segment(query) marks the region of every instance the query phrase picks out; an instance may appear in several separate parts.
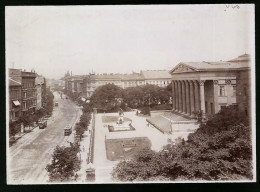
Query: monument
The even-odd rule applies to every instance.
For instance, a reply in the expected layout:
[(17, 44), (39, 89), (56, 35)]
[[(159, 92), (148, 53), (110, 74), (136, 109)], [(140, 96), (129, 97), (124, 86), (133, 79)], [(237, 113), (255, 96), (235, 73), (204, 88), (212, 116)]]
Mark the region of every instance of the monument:
[(132, 126), (131, 124), (132, 122), (133, 121), (127, 118), (124, 118), (124, 113), (122, 109), (121, 108), (118, 112), (118, 117), (116, 121), (112, 122), (110, 123), (112, 124), (108, 124), (108, 126), (109, 132), (122, 131), (128, 131), (135, 130)]

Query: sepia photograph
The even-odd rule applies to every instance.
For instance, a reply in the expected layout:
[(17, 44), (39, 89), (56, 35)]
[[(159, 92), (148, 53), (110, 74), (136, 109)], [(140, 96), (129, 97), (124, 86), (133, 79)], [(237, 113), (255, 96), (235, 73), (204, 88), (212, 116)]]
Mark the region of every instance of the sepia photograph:
[(5, 11), (6, 135), (6, 185), (66, 184), (147, 183), (247, 183), (256, 182), (256, 163), (255, 54), (255, 4), (212, 4), (160, 5), (100, 5), (40, 6), (6, 6)]

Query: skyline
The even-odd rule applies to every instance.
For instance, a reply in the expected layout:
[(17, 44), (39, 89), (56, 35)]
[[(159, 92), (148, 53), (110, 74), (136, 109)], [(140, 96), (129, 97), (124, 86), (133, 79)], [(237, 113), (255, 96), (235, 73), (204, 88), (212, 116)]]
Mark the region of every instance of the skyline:
[(229, 60), (248, 52), (254, 59), (254, 5), (239, 5), (239, 8), (232, 8), (225, 5), (177, 5), (99, 6), (54, 6), (6, 7), (6, 66), (29, 70), (34, 69), (37, 73), (48, 78), (61, 78), (68, 70), (77, 75), (85, 75), (92, 71), (99, 73), (125, 73), (138, 72), (142, 70), (170, 70), (180, 62), (197, 61), (210, 61)]

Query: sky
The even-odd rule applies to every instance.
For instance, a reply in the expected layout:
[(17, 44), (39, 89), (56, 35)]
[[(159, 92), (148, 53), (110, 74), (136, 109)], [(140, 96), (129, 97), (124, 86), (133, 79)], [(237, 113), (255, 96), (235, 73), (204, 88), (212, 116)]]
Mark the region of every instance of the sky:
[(69, 70), (74, 75), (85, 75), (92, 71), (96, 73), (125, 73), (140, 72), (140, 70), (156, 70), (163, 69), (170, 70), (180, 62), (185, 62), (230, 60), (245, 53), (254, 54), (254, 5), (222, 5), (144, 5), (68, 6), (18, 6), (6, 7), (5, 27), (6, 35), (6, 67), (25, 69), (30, 72), (32, 68), (39, 74), (49, 78), (61, 78)]

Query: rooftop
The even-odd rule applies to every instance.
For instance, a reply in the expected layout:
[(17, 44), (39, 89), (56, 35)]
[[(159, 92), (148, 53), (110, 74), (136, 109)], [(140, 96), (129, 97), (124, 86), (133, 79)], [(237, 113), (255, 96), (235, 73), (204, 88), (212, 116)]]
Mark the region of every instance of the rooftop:
[(14, 76), (21, 76), (21, 69), (17, 69), (9, 68), (8, 70), (9, 74), (9, 77)]
[(175, 67), (169, 72), (171, 73), (185, 72), (200, 71), (216, 70), (220, 70), (235, 69), (233, 70), (244, 68), (250, 68), (250, 55), (248, 54), (244, 54), (234, 59), (227, 61), (217, 61), (213, 62), (209, 61), (195, 62), (181, 62)]
[(9, 86), (21, 86), (21, 81), (17, 78), (9, 78)]
[(241, 55), (236, 58), (229, 60), (229, 62), (237, 62), (246, 61), (246, 62), (251, 60), (251, 59), (250, 55), (245, 53), (246, 54)]
[(158, 79), (162, 78), (165, 79), (169, 78), (170, 80), (171, 76), (168, 70), (147, 70), (145, 71), (141, 71), (142, 76), (146, 79)]

